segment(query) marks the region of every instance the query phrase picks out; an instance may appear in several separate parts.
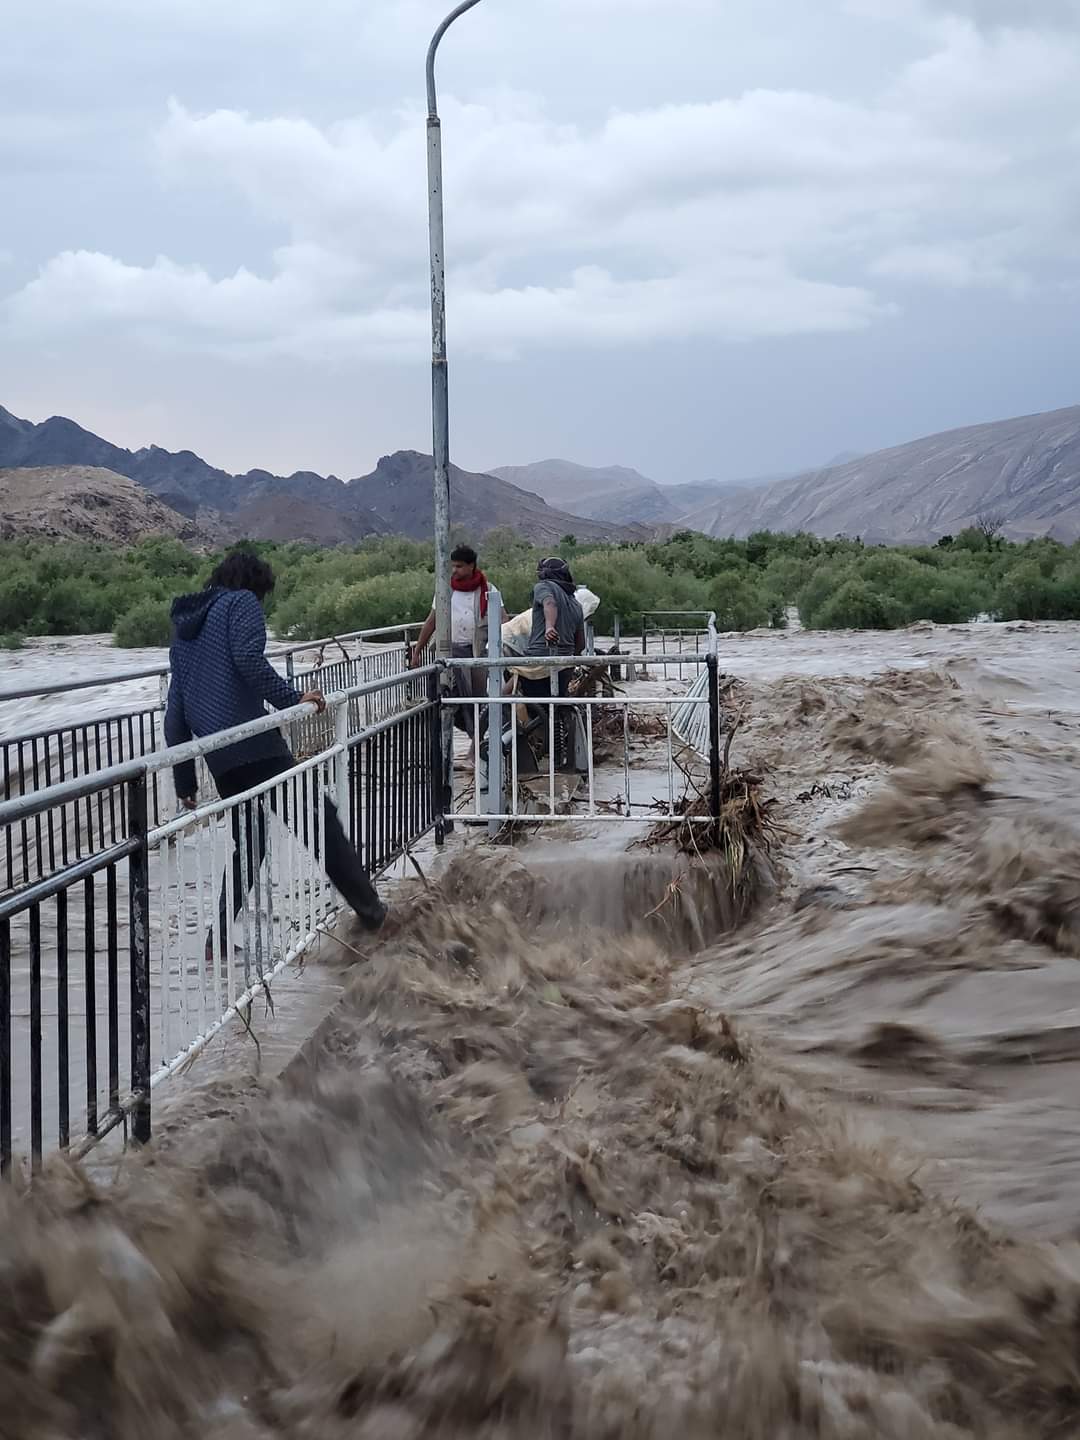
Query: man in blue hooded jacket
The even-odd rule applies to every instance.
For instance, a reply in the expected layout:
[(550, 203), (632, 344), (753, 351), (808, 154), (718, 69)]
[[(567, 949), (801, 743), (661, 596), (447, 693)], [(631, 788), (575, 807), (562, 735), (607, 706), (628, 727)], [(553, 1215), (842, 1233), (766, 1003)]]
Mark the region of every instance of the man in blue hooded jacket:
[[(219, 564), (204, 591), (179, 597), (172, 603), (173, 643), (170, 650), (171, 680), (165, 719), (165, 743), (172, 746), (226, 730), (265, 715), (267, 705), (280, 710), (311, 702), (323, 713), (326, 701), (318, 690), (301, 694), (276, 671), (265, 656), (266, 630), (263, 603), (276, 583), (272, 568), (252, 551), (234, 551)], [(317, 814), (312, 841), (333, 885), (369, 931), (381, 927), (386, 912), (328, 796), (323, 797), (321, 834)], [(205, 758), (221, 799), (231, 798), (288, 771), (296, 763), (280, 730), (272, 729), (208, 753)], [(246, 885), (242, 872), (239, 809), (233, 810), (233, 918), (239, 915), (265, 853), (265, 817), (260, 804), (256, 837), (250, 802), (246, 811), (246, 850), (250, 858)], [(175, 793), (186, 808), (195, 809), (197, 785), (195, 763), (187, 760), (174, 768)], [(223, 886), (219, 922), (219, 947), (223, 951), (227, 929), (227, 890)], [(270, 805), (278, 812), (279, 791), (270, 791)], [(302, 818), (286, 812), (283, 818), (295, 827)], [(208, 958), (213, 954), (213, 934), (207, 938)]]

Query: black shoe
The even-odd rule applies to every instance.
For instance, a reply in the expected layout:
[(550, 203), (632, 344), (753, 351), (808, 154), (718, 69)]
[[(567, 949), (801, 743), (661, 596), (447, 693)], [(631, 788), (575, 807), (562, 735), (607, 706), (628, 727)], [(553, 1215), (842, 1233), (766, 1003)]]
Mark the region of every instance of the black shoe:
[(377, 908), (366, 907), (362, 910), (354, 911), (363, 929), (370, 933), (375, 933), (381, 930), (387, 918), (389, 908), (384, 904), (378, 901)]

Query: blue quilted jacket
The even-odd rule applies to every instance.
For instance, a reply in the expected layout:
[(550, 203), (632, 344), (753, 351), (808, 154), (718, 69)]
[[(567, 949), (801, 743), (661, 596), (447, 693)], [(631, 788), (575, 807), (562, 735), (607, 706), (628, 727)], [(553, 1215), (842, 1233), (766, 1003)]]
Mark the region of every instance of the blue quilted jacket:
[[(172, 604), (173, 641), (170, 651), (171, 677), (165, 720), (165, 742), (171, 746), (226, 730), (266, 714), (266, 705), (280, 710), (300, 704), (300, 694), (276, 671), (264, 655), (267, 637), (263, 608), (252, 591), (214, 588), (176, 598)], [(281, 732), (272, 730), (207, 754), (207, 764), (215, 779), (239, 766), (272, 758), (289, 758), (290, 753)], [(185, 798), (197, 792), (195, 764), (187, 761), (174, 769), (177, 795)]]

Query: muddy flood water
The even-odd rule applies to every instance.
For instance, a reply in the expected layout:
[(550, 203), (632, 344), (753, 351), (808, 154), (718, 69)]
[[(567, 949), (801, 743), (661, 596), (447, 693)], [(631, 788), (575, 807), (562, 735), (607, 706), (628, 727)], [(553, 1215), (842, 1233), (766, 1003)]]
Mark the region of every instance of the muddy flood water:
[(491, 854), (475, 840), (401, 895), (389, 934), (351, 969), (345, 998), (277, 1081), (215, 1079), (161, 1125), (151, 1149), (88, 1172), (55, 1161), (35, 1190), (0, 1197), (0, 1436), (14, 1440), (428, 1440), (873, 1440), (1019, 1440), (1080, 1435), (1080, 626), (969, 626), (872, 635), (760, 634), (723, 639), (732, 764), (761, 776), (778, 840), (757, 862), (754, 903), (735, 903), (724, 867), (587, 834)]

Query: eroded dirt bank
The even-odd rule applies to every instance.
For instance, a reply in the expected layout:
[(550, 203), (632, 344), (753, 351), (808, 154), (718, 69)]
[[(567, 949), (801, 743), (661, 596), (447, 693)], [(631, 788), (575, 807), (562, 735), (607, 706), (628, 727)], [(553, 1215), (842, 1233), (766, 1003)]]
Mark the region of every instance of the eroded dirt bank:
[(770, 767), (789, 837), (777, 896), (737, 933), (726, 893), (694, 877), (672, 891), (670, 862), (637, 855), (618, 865), (530, 865), (530, 850), (482, 867), (458, 861), (432, 892), (419, 890), (403, 926), (357, 974), (347, 999), (271, 1094), (208, 1092), (198, 1120), (166, 1134), (109, 1187), (58, 1167), (31, 1199), (7, 1196), (0, 1222), (0, 1435), (15, 1437), (439, 1440), (665, 1440), (669, 1437), (1007, 1440), (1075, 1434), (1080, 1421), (1080, 1257), (1074, 1244), (1076, 1122), (1074, 917), (1080, 894), (1068, 777), (1077, 763), (1071, 720), (944, 661), (912, 676), (774, 679), (755, 675), (731, 703), (746, 709), (738, 759)]

